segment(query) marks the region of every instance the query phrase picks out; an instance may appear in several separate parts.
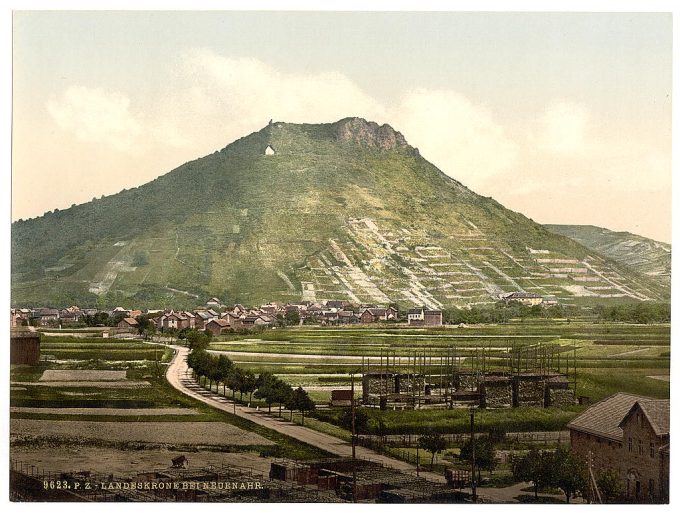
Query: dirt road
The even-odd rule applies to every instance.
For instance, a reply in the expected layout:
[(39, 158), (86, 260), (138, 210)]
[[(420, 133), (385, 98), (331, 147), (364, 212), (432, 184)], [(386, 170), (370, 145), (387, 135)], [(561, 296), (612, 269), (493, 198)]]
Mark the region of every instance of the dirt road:
[[(166, 376), (172, 386), (183, 393), (215, 408), (246, 419), (341, 457), (352, 457), (351, 444), (335, 437), (268, 415), (264, 412), (234, 403), (227, 398), (208, 391), (199, 386), (193, 379), (189, 370), (187, 362), (188, 348), (179, 346), (171, 346), (176, 350), (175, 355), (168, 369)], [(363, 447), (356, 447), (356, 454), (358, 458), (377, 462), (385, 466), (415, 475), (416, 471), (415, 467), (405, 462), (379, 454)], [(420, 476), (435, 482), (444, 482), (443, 476), (421, 470)]]
[[(172, 386), (183, 393), (215, 408), (241, 417), (341, 457), (351, 457), (351, 444), (335, 437), (298, 425), (277, 417), (267, 415), (265, 411), (258, 410), (237, 404), (224, 397), (209, 391), (199, 386), (191, 376), (187, 362), (188, 348), (180, 346), (172, 346), (175, 350), (175, 355), (168, 369), (166, 376)], [(358, 458), (377, 462), (381, 464), (415, 476), (416, 468), (412, 465), (402, 461), (379, 454), (367, 448), (356, 446), (356, 454)], [(515, 497), (521, 493), (520, 488), (529, 486), (529, 483), (521, 483), (510, 487), (497, 489), (493, 488), (480, 489), (478, 493), (480, 497), (491, 501), (504, 503), (517, 502)], [(444, 476), (430, 472), (421, 471), (420, 476), (430, 481), (439, 483), (444, 482)]]

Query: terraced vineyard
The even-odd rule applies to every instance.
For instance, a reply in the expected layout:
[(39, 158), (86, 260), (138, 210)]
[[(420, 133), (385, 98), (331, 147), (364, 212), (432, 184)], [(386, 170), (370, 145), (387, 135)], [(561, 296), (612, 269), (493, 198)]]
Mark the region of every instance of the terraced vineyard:
[(559, 251), (527, 247), (520, 249), (507, 246), (460, 215), (460, 227), (434, 244), (429, 230), (417, 226), (406, 228), (368, 218), (348, 220), (342, 238), (332, 239), (325, 250), (307, 260), (305, 268), (296, 272), (302, 284), (302, 299), (312, 301), (342, 299), (357, 303), (387, 304), (391, 302), (420, 305), (436, 309), (451, 305), (474, 305), (495, 303), (499, 295), (514, 291), (530, 292), (545, 296), (554, 296), (567, 305), (579, 298), (601, 299), (608, 298), (622, 298), (642, 300), (659, 298), (659, 289), (648, 285), (647, 281), (630, 276), (628, 271), (594, 253), (577, 258)]

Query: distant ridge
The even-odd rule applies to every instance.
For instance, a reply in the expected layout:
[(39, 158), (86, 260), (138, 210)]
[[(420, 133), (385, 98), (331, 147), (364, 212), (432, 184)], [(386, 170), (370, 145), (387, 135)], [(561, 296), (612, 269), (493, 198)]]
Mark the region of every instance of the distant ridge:
[(624, 231), (618, 232), (591, 225), (561, 225), (549, 224), (545, 227), (554, 233), (566, 236), (587, 247), (611, 259), (628, 266), (641, 273), (659, 278), (663, 282), (670, 286), (671, 272), (671, 245), (660, 242)]

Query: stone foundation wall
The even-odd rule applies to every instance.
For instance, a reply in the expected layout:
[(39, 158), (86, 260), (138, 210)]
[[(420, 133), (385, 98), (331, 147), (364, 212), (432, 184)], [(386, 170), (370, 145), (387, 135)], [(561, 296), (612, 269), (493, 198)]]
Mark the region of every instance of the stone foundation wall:
[(492, 384), (484, 383), (482, 386), (482, 402), (486, 408), (493, 408), (512, 407), (512, 386), (508, 379), (507, 383), (500, 384), (496, 383)]
[(516, 384), (516, 404), (519, 406), (529, 406), (544, 407), (544, 391), (545, 383), (541, 380), (533, 380), (523, 379), (519, 378)]
[(570, 406), (575, 404), (575, 400), (574, 391), (571, 389), (566, 389), (562, 388), (558, 389), (549, 388), (547, 391), (546, 406), (563, 407)]

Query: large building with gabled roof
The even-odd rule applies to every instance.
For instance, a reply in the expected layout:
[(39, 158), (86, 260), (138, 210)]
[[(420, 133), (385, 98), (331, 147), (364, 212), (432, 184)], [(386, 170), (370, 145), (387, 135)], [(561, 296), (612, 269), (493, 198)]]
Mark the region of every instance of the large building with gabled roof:
[(568, 424), (570, 432), (572, 451), (591, 465), (595, 476), (608, 469), (615, 471), (621, 479), (628, 499), (643, 502), (668, 502), (670, 426), (670, 401), (666, 399), (656, 399), (625, 393), (617, 393), (592, 405)]

